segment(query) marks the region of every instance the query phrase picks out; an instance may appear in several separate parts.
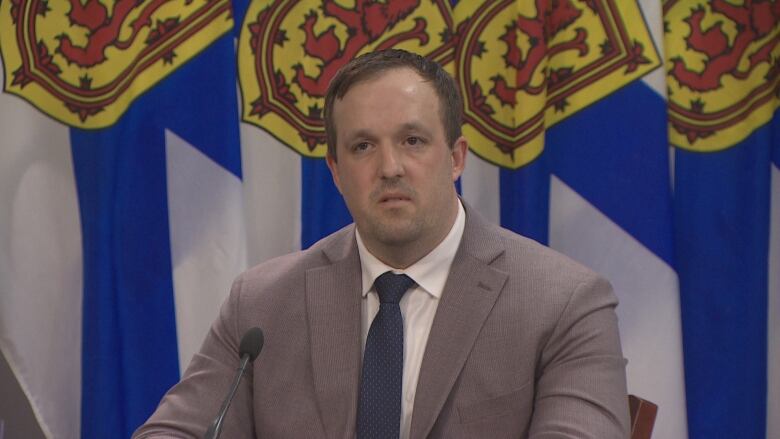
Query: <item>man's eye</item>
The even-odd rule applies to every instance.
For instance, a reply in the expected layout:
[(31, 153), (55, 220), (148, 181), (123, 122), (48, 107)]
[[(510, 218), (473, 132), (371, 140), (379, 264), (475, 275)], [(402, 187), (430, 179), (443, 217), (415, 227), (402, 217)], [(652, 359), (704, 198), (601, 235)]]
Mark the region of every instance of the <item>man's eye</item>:
[(407, 142), (408, 144), (413, 146), (422, 143), (422, 140), (419, 138), (415, 136), (411, 136), (407, 138)]
[(353, 150), (357, 152), (365, 151), (365, 150), (369, 149), (370, 145), (368, 142), (360, 142), (353, 147)]

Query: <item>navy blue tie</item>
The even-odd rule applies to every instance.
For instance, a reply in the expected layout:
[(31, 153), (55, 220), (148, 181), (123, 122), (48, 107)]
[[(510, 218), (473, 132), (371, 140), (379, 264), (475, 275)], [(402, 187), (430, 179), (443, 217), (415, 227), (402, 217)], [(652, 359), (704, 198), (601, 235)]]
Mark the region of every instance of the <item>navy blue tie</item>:
[(357, 426), (357, 438), (362, 439), (398, 439), (400, 432), (400, 424), (404, 354), (403, 331), (403, 320), (398, 302), (404, 294), (415, 282), (407, 276), (386, 272), (379, 276), (374, 283), (380, 302), (380, 308), (369, 329), (364, 352)]

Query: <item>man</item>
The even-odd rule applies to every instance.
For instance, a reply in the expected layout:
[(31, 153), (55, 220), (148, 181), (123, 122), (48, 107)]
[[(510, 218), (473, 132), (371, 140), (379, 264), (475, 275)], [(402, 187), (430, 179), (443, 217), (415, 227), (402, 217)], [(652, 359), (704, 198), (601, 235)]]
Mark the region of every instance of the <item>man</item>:
[[(614, 310), (617, 301), (608, 283), (587, 269), (534, 242), (490, 224), (458, 199), (454, 186), (465, 165), (467, 142), (461, 134), (461, 103), (454, 81), (435, 63), (398, 49), (364, 55), (344, 67), (333, 79), (326, 98), (327, 164), (355, 222), (305, 250), (264, 263), (238, 277), (200, 352), (195, 355), (181, 382), (171, 389), (137, 437), (200, 437), (216, 413), (238, 363), (238, 342), (248, 327), (263, 327), (266, 345), (242, 384), (224, 422), (224, 438), (372, 437), (579, 438), (627, 438), (628, 424), (625, 373)], [(386, 280), (395, 284), (387, 294)]]

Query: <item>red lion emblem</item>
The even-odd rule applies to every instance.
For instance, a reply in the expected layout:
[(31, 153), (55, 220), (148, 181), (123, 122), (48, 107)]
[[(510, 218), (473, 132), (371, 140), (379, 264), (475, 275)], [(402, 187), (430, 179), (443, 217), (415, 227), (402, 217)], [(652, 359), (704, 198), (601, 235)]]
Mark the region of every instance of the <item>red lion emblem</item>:
[[(88, 42), (83, 48), (73, 44), (70, 37), (66, 34), (61, 35), (57, 51), (63, 55), (68, 62), (72, 62), (82, 67), (90, 67), (101, 63), (106, 60), (105, 52), (108, 47), (114, 47), (125, 51), (131, 46), (141, 30), (145, 27), (152, 27), (151, 17), (161, 6), (165, 4), (167, 0), (156, 0), (144, 6), (139, 17), (131, 22), (126, 24), (128, 17), (138, 4), (138, 0), (120, 0), (115, 3), (112, 15), (108, 15), (107, 9), (99, 0), (87, 0), (84, 4), (79, 0), (70, 0), (71, 9), (68, 15), (71, 23), (81, 26), (89, 30)], [(176, 28), (178, 24), (178, 18), (171, 17), (163, 21), (158, 21), (145, 42), (149, 44), (157, 40), (162, 35)], [(119, 40), (120, 30), (127, 24), (132, 30), (131, 36), (123, 40)]]
[(731, 43), (722, 28), (724, 22), (720, 22), (705, 31), (702, 27), (702, 21), (706, 15), (705, 9), (701, 5), (693, 10), (685, 21), (690, 27), (690, 33), (686, 39), (687, 44), (691, 49), (706, 55), (705, 68), (699, 72), (688, 69), (683, 59), (679, 56), (672, 58), (672, 68), (670, 74), (682, 85), (699, 92), (717, 89), (722, 85), (722, 78), (727, 75), (732, 75), (740, 79), (746, 79), (754, 68), (762, 62), (771, 62), (771, 53), (780, 40), (776, 38), (769, 44), (764, 45), (761, 49), (749, 56), (749, 66), (744, 70), (739, 69), (740, 62), (745, 55), (750, 44), (771, 32), (780, 20), (780, 2), (757, 2), (746, 0), (744, 6), (735, 6), (723, 0), (713, 0), (711, 4), (712, 11), (726, 16), (736, 24), (737, 34)]
[(232, 28), (230, 0), (119, 0), (112, 2), (93, 0), (74, 0), (55, 2), (43, 0), (11, 0), (0, 4), (4, 13), (0, 17), (0, 40), (6, 77), (6, 91), (21, 96), (51, 116), (67, 124), (84, 128), (100, 128), (113, 124), (124, 112), (133, 100)]
[[(325, 138), (322, 118), (322, 101), (330, 81), (339, 68), (364, 51), (379, 50), (412, 43), (425, 47), (431, 40), (432, 26), (448, 26), (451, 21), (446, 0), (440, 0), (421, 6), (420, 0), (397, 0), (380, 3), (367, 0), (356, 0), (354, 7), (346, 8), (331, 0), (320, 2), (287, 1), (256, 2), (248, 12), (241, 39), (249, 43), (251, 54), (245, 54), (244, 47), (239, 47), (239, 60), (252, 57), (252, 69), (241, 68), (240, 73), (245, 105), (244, 118), (265, 128), (278, 136), (283, 136), (286, 143), (305, 155), (322, 155)], [(269, 115), (280, 117), (288, 127), (293, 127), (300, 139), (278, 133), (287, 129), (278, 125), (279, 121), (262, 121)], [(420, 10), (432, 6), (438, 14), (431, 15)], [(446, 45), (437, 45), (430, 53), (447, 49)], [(436, 21), (443, 16), (448, 19)]]
[(780, 78), (780, 1), (745, 0), (740, 6), (723, 0), (696, 0), (693, 4), (676, 0), (667, 0), (663, 6), (667, 29), (668, 73), (667, 79), (669, 104), (670, 138), (672, 143), (680, 147), (697, 151), (717, 151), (735, 144), (769, 119), (777, 106), (778, 86)]
[[(323, 65), (321, 72), (317, 77), (306, 76), (300, 63), (293, 66), (296, 72), (295, 80), (308, 95), (323, 97), (330, 80), (340, 68), (356, 56), (365, 47), (393, 28), (401, 20), (407, 16), (419, 6), (419, 0), (401, 0), (389, 2), (385, 4), (376, 3), (366, 0), (358, 0), (354, 9), (345, 9), (331, 0), (323, 2), (323, 11), (326, 16), (335, 18), (346, 26), (350, 37), (346, 42), (343, 49), (340, 49), (340, 42), (336, 36), (333, 25), (320, 35), (315, 35), (314, 28), (317, 22), (317, 15), (312, 10), (301, 27), (305, 33), (304, 51), (307, 55), (321, 60)], [(417, 18), (414, 29), (396, 35), (382, 44), (381, 48), (390, 47), (401, 41), (417, 38), (424, 44), (429, 40), (425, 30), (425, 21)]]
[[(576, 37), (570, 40), (559, 43), (548, 49), (547, 41), (552, 39), (574, 22), (581, 16), (582, 12), (574, 6), (570, 0), (555, 1), (551, 3), (545, 0), (536, 0), (537, 15), (533, 17), (518, 16), (516, 22), (509, 26), (500, 38), (507, 46), (507, 51), (504, 57), (506, 65), (515, 70), (515, 86), (509, 86), (504, 77), (497, 75), (492, 78), (494, 85), (490, 92), (498, 97), (502, 104), (516, 106), (516, 93), (521, 90), (533, 95), (544, 92), (545, 84), (534, 86), (531, 83), (534, 74), (547, 57), (569, 50), (576, 49), (581, 56), (588, 52), (587, 37), (587, 31), (582, 28), (576, 28)], [(525, 33), (531, 42), (531, 47), (525, 55), (517, 44), (518, 32)], [(567, 72), (552, 72), (549, 79), (553, 84), (572, 72), (570, 68)]]

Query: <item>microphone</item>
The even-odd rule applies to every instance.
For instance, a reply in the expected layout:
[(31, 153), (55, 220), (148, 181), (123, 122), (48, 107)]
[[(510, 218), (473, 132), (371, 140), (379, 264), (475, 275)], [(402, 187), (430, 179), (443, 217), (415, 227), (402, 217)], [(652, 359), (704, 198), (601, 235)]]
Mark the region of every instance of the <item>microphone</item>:
[(223, 403), (221, 407), (218, 415), (209, 427), (204, 437), (206, 439), (215, 439), (219, 437), (222, 426), (222, 422), (237, 390), (238, 386), (248, 364), (253, 361), (259, 355), (264, 343), (264, 338), (262, 330), (257, 327), (253, 327), (246, 332), (241, 340), (239, 348), (239, 354), (241, 361), (229, 393)]

